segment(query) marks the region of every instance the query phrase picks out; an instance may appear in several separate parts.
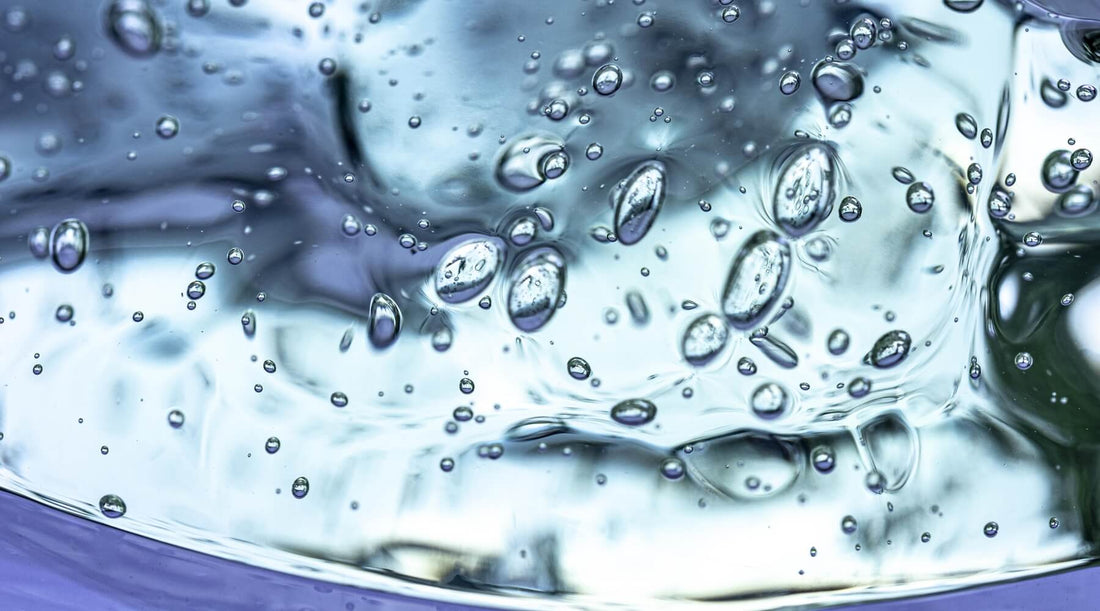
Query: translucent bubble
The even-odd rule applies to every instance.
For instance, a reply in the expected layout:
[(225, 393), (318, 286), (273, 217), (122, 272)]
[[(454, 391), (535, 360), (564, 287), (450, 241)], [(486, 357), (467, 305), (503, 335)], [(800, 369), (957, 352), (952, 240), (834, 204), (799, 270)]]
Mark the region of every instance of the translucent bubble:
[(1027, 352), (1019, 352), (1014, 358), (1014, 365), (1020, 370), (1029, 370), (1033, 365), (1034, 361), (1032, 355)]
[(1097, 94), (1097, 91), (1095, 87), (1091, 85), (1086, 84), (1078, 87), (1076, 91), (1077, 98), (1081, 101), (1085, 102), (1089, 102), (1095, 99)]
[(845, 37), (836, 43), (835, 51), (836, 55), (840, 60), (845, 61), (852, 59), (856, 55), (857, 51), (854, 41), (850, 38)]
[(1068, 306), (1072, 304), (1074, 300), (1074, 296), (1072, 293), (1068, 293), (1063, 295), (1060, 301), (1061, 305), (1069, 307)]
[(197, 265), (195, 273), (196, 278), (200, 280), (204, 280), (208, 279), (214, 275), (216, 270), (215, 265), (211, 262), (203, 262)]
[(826, 445), (821, 445), (816, 447), (812, 450), (810, 455), (812, 464), (815, 470), (821, 473), (828, 473), (832, 471), (835, 466), (835, 454), (832, 448)]
[(984, 0), (944, 0), (944, 5), (953, 10), (962, 13), (968, 13), (976, 10), (983, 4)]
[(322, 16), (325, 9), (325, 5), (321, 2), (313, 2), (309, 5), (308, 12), (309, 15), (314, 18), (318, 18)]
[(892, 170), (892, 175), (896, 181), (902, 184), (911, 184), (915, 179), (912, 173), (907, 168), (901, 167), (894, 167)]
[(877, 34), (877, 25), (874, 20), (869, 17), (862, 17), (853, 23), (850, 29), (850, 36), (854, 43), (858, 49), (865, 49), (869, 48), (874, 44)]
[(865, 396), (870, 392), (872, 385), (871, 381), (869, 379), (862, 377), (856, 377), (848, 385), (848, 393), (853, 398), (861, 398)]
[(888, 368), (896, 365), (907, 357), (911, 343), (911, 338), (907, 332), (900, 330), (893, 330), (885, 334), (878, 339), (869, 353), (865, 356), (864, 361), (878, 368)]
[(177, 409), (169, 411), (167, 418), (169, 425), (173, 428), (179, 428), (183, 426), (185, 419), (183, 412)]
[(132, 320), (137, 323), (144, 321), (144, 316), (143, 312), (139, 311), (135, 311), (132, 316)]
[(186, 5), (188, 14), (193, 17), (198, 18), (205, 16), (210, 11), (210, 0), (188, 0)]
[(494, 278), (500, 265), (501, 259), (500, 250), (496, 243), (488, 239), (474, 239), (460, 244), (451, 249), (440, 261), (435, 274), (435, 289), (440, 298), (449, 303), (460, 303), (471, 299), (484, 290)]
[(792, 95), (799, 89), (801, 81), (800, 75), (795, 71), (787, 71), (781, 75), (779, 82), (779, 89), (782, 94), (787, 95)]
[(992, 145), (993, 139), (993, 135), (992, 130), (988, 128), (984, 128), (980, 133), (979, 139), (981, 144), (984, 148), (988, 148)]
[(38, 259), (46, 259), (50, 254), (50, 231), (45, 227), (40, 226), (32, 230), (28, 235), (28, 247), (32, 256)]
[(814, 88), (824, 101), (851, 101), (862, 95), (864, 86), (862, 75), (855, 67), (848, 63), (833, 61), (821, 61), (814, 67), (811, 77)]
[(292, 482), (291, 491), (293, 496), (298, 499), (304, 498), (309, 493), (310, 484), (307, 478), (303, 476), (299, 476)]
[(753, 360), (747, 357), (742, 357), (738, 360), (737, 367), (738, 372), (746, 376), (754, 375), (757, 371), (757, 367)]
[(983, 175), (983, 171), (981, 167), (978, 163), (971, 163), (967, 169), (967, 177), (969, 184), (976, 185), (981, 182)]
[(1042, 236), (1037, 232), (1028, 232), (1023, 239), (1024, 244), (1029, 247), (1036, 247), (1042, 244)]
[(617, 66), (613, 64), (607, 64), (596, 70), (592, 80), (592, 87), (598, 94), (606, 96), (614, 94), (621, 87), (623, 80), (623, 75), (621, 69)]
[(704, 314), (691, 322), (685, 331), (681, 341), (681, 351), (685, 358), (691, 365), (700, 366), (709, 362), (725, 348), (729, 337), (729, 332), (726, 322), (721, 318), (712, 314)]
[(268, 438), (265, 443), (265, 451), (269, 454), (273, 454), (277, 452), (281, 447), (281, 442), (278, 437), (273, 437)]
[(527, 191), (540, 185), (547, 179), (543, 172), (542, 159), (548, 155), (564, 150), (564, 142), (555, 136), (537, 134), (519, 138), (503, 148), (497, 159), (496, 178), (501, 185), (512, 191)]
[(734, 5), (731, 5), (724, 8), (721, 15), (724, 22), (728, 23), (732, 23), (738, 20), (741, 14), (738, 6)]
[(885, 491), (886, 483), (885, 475), (877, 471), (869, 471), (866, 475), (864, 483), (866, 488), (874, 494), (881, 494)]
[(443, 352), (449, 349), (453, 342), (453, 332), (448, 328), (444, 327), (434, 332), (431, 337), (432, 348), (439, 352)]
[(571, 357), (567, 363), (567, 370), (570, 376), (577, 380), (585, 380), (589, 378), (591, 374), (591, 368), (588, 362), (584, 359), (580, 357)]
[(11, 164), (10, 160), (6, 157), (0, 155), (0, 182), (6, 179), (10, 176), (11, 170)]
[(910, 185), (907, 191), (906, 200), (909, 207), (912, 211), (919, 213), (927, 212), (932, 206), (935, 198), (933, 190), (930, 184), (926, 182), (915, 182)]
[(196, 280), (189, 283), (186, 290), (186, 294), (189, 299), (196, 300), (200, 299), (205, 293), (206, 288), (203, 282)]
[(991, 217), (998, 218), (1003, 218), (1008, 215), (1011, 210), (1012, 204), (1011, 194), (999, 185), (995, 185), (991, 191), (988, 203), (988, 209)]
[(592, 143), (587, 146), (585, 153), (586, 158), (593, 161), (598, 159), (602, 156), (603, 152), (603, 147), (598, 143)]
[(568, 103), (563, 99), (558, 98), (551, 101), (547, 105), (543, 110), (543, 113), (549, 118), (554, 121), (559, 121), (565, 118), (568, 114), (570, 109)]
[(675, 458), (668, 458), (661, 463), (660, 472), (666, 479), (675, 480), (682, 478), (685, 473), (685, 470), (683, 462)]
[(665, 194), (665, 165), (658, 161), (646, 161), (638, 166), (612, 189), (610, 197), (615, 213), (615, 232), (620, 242), (625, 245), (635, 244), (644, 237), (652, 225), (663, 203)]
[(750, 403), (753, 412), (759, 417), (766, 419), (774, 419), (789, 411), (790, 399), (785, 389), (777, 383), (769, 382), (760, 386), (753, 392)]
[(639, 27), (646, 28), (650, 27), (654, 21), (654, 17), (652, 13), (644, 12), (639, 15), (637, 19), (637, 23)]
[(243, 250), (237, 247), (233, 247), (228, 250), (227, 256), (227, 260), (230, 264), (234, 265), (238, 265), (243, 261), (244, 255)]
[(73, 318), (74, 310), (71, 305), (65, 304), (58, 306), (55, 312), (55, 318), (60, 322), (69, 322)]
[(53, 263), (58, 270), (67, 273), (75, 270), (84, 262), (89, 246), (88, 229), (82, 222), (76, 219), (67, 219), (55, 226), (50, 237), (50, 248)]
[(841, 525), (842, 531), (846, 534), (853, 534), (857, 529), (857, 522), (855, 518), (850, 515), (846, 515), (842, 520)]
[(965, 113), (960, 113), (956, 115), (955, 122), (958, 131), (965, 137), (969, 139), (975, 139), (978, 134), (978, 126), (976, 120), (972, 115)]
[(851, 104), (845, 103), (838, 103), (831, 106), (829, 112), (829, 122), (833, 127), (842, 128), (848, 125), (852, 117), (852, 108)]
[(396, 302), (390, 297), (383, 293), (376, 293), (372, 298), (370, 304), (370, 315), (367, 334), (369, 342), (376, 348), (382, 349), (390, 346), (397, 340), (401, 327), (402, 319), (400, 310)]
[(107, 31), (114, 42), (126, 53), (136, 57), (147, 57), (156, 53), (160, 47), (162, 36), (161, 28), (154, 13), (145, 0), (113, 0), (109, 6), (106, 18)]
[(1067, 150), (1058, 150), (1049, 154), (1045, 159), (1042, 166), (1041, 175), (1043, 185), (1050, 191), (1054, 193), (1061, 193), (1070, 189), (1076, 182), (1079, 172), (1074, 168), (1071, 158), (1071, 153)]
[(671, 72), (664, 69), (653, 74), (650, 80), (650, 85), (653, 90), (659, 92), (666, 92), (673, 88), (675, 84), (675, 75)]
[(747, 329), (757, 326), (767, 312), (778, 299), (785, 287), (790, 263), (790, 250), (787, 244), (779, 240), (777, 235), (767, 230), (762, 230), (751, 236), (741, 248), (732, 265), (722, 295), (722, 311), (730, 324), (739, 329)]
[(1040, 95), (1042, 99), (1049, 107), (1057, 109), (1063, 107), (1067, 103), (1068, 99), (1066, 94), (1052, 83), (1049, 78), (1044, 78), (1041, 84)]
[(1060, 195), (1057, 201), (1057, 208), (1058, 212), (1066, 216), (1077, 216), (1089, 213), (1095, 208), (1096, 200), (1095, 194), (1093, 190), (1089, 185), (1081, 184), (1073, 187), (1066, 192)]
[(829, 335), (827, 339), (827, 348), (832, 355), (840, 355), (848, 350), (850, 343), (850, 337), (848, 333), (842, 329), (834, 329)]
[(337, 64), (334, 59), (325, 57), (318, 62), (318, 69), (321, 74), (325, 76), (331, 76), (336, 72)]
[(340, 408), (345, 407), (348, 403), (348, 398), (346, 394), (338, 391), (331, 393), (330, 397), (330, 401), (333, 406)]
[(1090, 150), (1081, 148), (1074, 151), (1071, 155), (1071, 164), (1075, 170), (1082, 171), (1090, 167), (1093, 157)]
[(823, 144), (813, 143), (791, 150), (780, 165), (773, 200), (773, 212), (777, 222), (788, 234), (797, 237), (810, 231), (831, 213), (835, 194), (835, 164), (832, 150)]
[(102, 514), (109, 518), (118, 518), (124, 515), (127, 509), (125, 502), (119, 496), (112, 494), (108, 494), (101, 497), (99, 501), (99, 508)]
[(440, 464), (440, 469), (445, 472), (450, 472), (454, 469), (455, 461), (450, 457), (441, 459)]
[(1057, 517), (1051, 517), (1048, 522), (1049, 528), (1053, 529), (1057, 529), (1060, 525), (1060, 523)]
[(999, 531), (999, 527), (996, 522), (990, 521), (983, 526), (983, 532), (986, 537), (992, 538), (996, 536)]
[(839, 216), (842, 221), (849, 222), (853, 222), (859, 219), (862, 213), (862, 206), (859, 200), (852, 196), (846, 196), (841, 202), (839, 209)]
[(176, 117), (169, 115), (165, 115), (159, 118), (155, 126), (155, 131), (158, 136), (164, 139), (169, 139), (174, 137), (178, 134), (180, 127), (179, 121)]
[(638, 426), (646, 424), (650, 422), (655, 418), (657, 411), (656, 406), (650, 401), (643, 399), (629, 399), (616, 404), (611, 410), (610, 414), (612, 419), (620, 424), (631, 426)]

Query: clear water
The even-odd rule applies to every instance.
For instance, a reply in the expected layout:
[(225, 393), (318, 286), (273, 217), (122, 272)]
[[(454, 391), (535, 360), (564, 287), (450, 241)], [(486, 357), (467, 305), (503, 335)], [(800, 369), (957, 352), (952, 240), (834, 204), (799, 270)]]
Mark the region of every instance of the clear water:
[(655, 605), (674, 600), (741, 600), (754, 606), (848, 602), (989, 582), (1086, 563), (1097, 554), (1098, 334), (1097, 166), (1100, 7), (1095, 2), (675, 0), (497, 1), (45, 0), (17, 4), (0, 2), (0, 347), (0, 485), (114, 527), (217, 555), (345, 583), (493, 604), (539, 607), (547, 596), (569, 603)]

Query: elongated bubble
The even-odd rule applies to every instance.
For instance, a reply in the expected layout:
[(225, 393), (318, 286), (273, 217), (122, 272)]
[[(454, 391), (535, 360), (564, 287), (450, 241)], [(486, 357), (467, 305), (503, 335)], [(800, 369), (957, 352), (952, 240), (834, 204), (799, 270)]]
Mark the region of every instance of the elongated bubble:
[(747, 329), (757, 326), (782, 293), (786, 284), (790, 265), (790, 249), (776, 234), (762, 229), (747, 240), (732, 264), (722, 295), (722, 311), (731, 325), (739, 329)]
[(835, 196), (835, 167), (832, 150), (824, 144), (815, 143), (801, 146), (787, 153), (780, 166), (773, 199), (773, 211), (777, 223), (791, 236), (798, 237), (810, 231), (830, 214)]

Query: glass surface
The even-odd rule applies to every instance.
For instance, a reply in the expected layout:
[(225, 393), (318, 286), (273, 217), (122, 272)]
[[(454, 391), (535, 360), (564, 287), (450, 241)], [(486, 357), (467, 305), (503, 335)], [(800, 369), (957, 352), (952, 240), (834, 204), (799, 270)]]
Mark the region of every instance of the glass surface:
[[(1095, 558), (1100, 289), (1095, 151), (1100, 134), (1100, 4), (1095, 0), (569, 0), (550, 2), (498, 0), (0, 0), (0, 488), (64, 515), (70, 528), (110, 532), (155, 556), (197, 553), (212, 567), (294, 587), (409, 595), (427, 605), (642, 607), (715, 600), (748, 607), (839, 605), (943, 592), (1081, 567)], [(96, 588), (94, 595), (128, 604), (174, 595), (167, 580)], [(45, 544), (26, 548), (34, 562), (77, 554), (44, 530)], [(89, 565), (70, 561), (72, 581), (87, 584)], [(80, 595), (55, 590), (59, 606)]]

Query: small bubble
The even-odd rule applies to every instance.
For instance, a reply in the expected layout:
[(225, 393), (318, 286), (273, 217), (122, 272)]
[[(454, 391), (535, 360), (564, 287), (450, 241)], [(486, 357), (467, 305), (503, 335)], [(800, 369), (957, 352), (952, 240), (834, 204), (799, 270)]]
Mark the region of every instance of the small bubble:
[(1027, 352), (1020, 352), (1015, 356), (1014, 361), (1016, 367), (1020, 370), (1029, 370), (1033, 365), (1033, 358), (1031, 354)]
[(183, 426), (185, 418), (183, 412), (177, 409), (173, 409), (168, 413), (167, 420), (171, 427), (177, 429)]
[(310, 484), (307, 478), (303, 476), (300, 476), (293, 481), (291, 489), (293, 496), (298, 499), (304, 498), (309, 493)]
[(470, 394), (475, 390), (475, 385), (472, 379), (468, 378), (462, 378), (459, 383), (459, 390), (464, 394)]
[(859, 219), (862, 213), (862, 207), (860, 201), (856, 198), (852, 196), (846, 196), (841, 202), (839, 209), (839, 215), (840, 219), (846, 222), (853, 222)]
[(180, 125), (179, 121), (176, 117), (169, 115), (164, 115), (156, 122), (155, 129), (156, 134), (163, 139), (170, 139), (174, 137), (179, 133)]
[(74, 315), (74, 310), (72, 306), (67, 304), (59, 305), (55, 312), (55, 318), (60, 322), (66, 323), (71, 321)]
[(779, 81), (779, 89), (782, 94), (787, 95), (792, 95), (799, 89), (801, 81), (800, 76), (796, 71), (789, 71), (782, 74)]
[(580, 357), (571, 357), (567, 363), (567, 370), (570, 376), (577, 380), (584, 380), (589, 378), (591, 374), (591, 368), (587, 361)]
[(108, 494), (101, 497), (99, 501), (99, 508), (102, 514), (109, 518), (118, 518), (124, 515), (127, 509), (125, 502), (119, 496), (112, 494)]
[(995, 522), (991, 521), (986, 523), (983, 529), (983, 531), (986, 537), (991, 538), (995, 537), (999, 531), (999, 525)]
[(855, 518), (851, 515), (847, 515), (843, 517), (841, 524), (842, 531), (846, 534), (853, 534), (857, 529), (857, 522)]
[(279, 451), (281, 447), (281, 443), (278, 437), (271, 436), (267, 439), (265, 443), (265, 451), (269, 454), (273, 454)]

